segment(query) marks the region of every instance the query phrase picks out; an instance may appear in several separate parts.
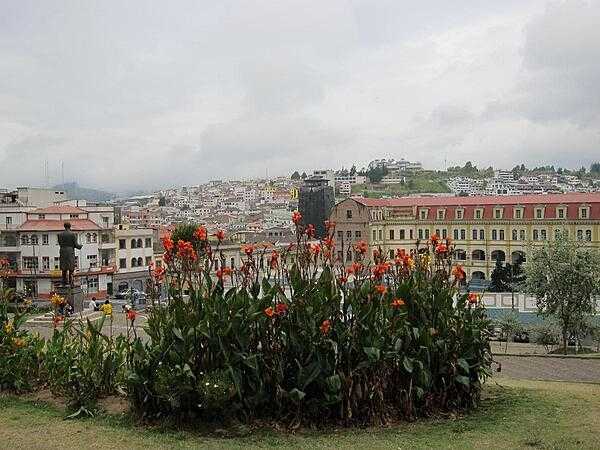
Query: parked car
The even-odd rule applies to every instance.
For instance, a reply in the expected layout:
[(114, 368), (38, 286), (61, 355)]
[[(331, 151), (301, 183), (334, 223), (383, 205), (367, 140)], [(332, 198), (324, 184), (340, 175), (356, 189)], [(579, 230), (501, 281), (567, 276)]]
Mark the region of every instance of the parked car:
[(122, 300), (128, 300), (134, 303), (145, 303), (146, 299), (146, 295), (145, 293), (133, 288), (130, 288), (123, 291), (120, 291), (115, 294), (115, 299)]

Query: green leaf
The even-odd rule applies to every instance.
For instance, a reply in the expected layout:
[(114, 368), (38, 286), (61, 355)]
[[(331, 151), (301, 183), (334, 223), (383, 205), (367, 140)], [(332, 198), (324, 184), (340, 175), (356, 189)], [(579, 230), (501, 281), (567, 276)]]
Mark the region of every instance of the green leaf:
[(180, 329), (176, 327), (173, 328), (173, 333), (178, 339), (184, 341), (182, 333)]
[(341, 381), (340, 376), (336, 374), (329, 377), (327, 377), (325, 381), (328, 389), (331, 393), (336, 393), (340, 391), (341, 389)]
[(303, 400), (306, 395), (303, 391), (299, 391), (296, 387), (289, 392), (289, 395), (291, 399), (295, 404), (299, 403)]
[(461, 358), (459, 359), (458, 360), (458, 365), (468, 374), (470, 370), (470, 367), (468, 363), (465, 359)]
[(412, 373), (414, 368), (412, 359), (411, 359), (406, 356), (405, 356), (403, 360), (403, 366), (405, 370), (409, 373)]
[(455, 378), (458, 383), (462, 384), (467, 387), (470, 387), (470, 378), (466, 376), (461, 375), (457, 375)]
[(380, 351), (378, 348), (372, 347), (363, 347), (363, 350), (371, 363), (377, 362), (380, 358)]

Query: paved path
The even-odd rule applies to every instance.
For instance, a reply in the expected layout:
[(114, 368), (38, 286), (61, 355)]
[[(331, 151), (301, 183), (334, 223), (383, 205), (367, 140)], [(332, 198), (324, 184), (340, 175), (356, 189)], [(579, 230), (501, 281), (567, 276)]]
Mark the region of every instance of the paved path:
[[(502, 364), (502, 370), (499, 376), (519, 379), (542, 380), (570, 381), (577, 382), (595, 382), (600, 383), (600, 358), (592, 359), (561, 358), (553, 357), (529, 357), (501, 356), (497, 355), (493, 358)], [(497, 365), (493, 365), (494, 371)]]

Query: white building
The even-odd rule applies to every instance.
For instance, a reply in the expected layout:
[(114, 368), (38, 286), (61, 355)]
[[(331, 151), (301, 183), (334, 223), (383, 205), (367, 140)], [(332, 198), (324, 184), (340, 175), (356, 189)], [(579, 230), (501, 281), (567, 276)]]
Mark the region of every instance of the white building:
[(154, 231), (151, 229), (127, 228), (121, 225), (115, 229), (114, 233), (115, 237), (117, 271), (113, 277), (114, 284), (117, 291), (122, 291), (132, 287), (141, 291), (145, 290), (145, 283), (149, 276), (149, 267), (154, 261), (153, 257)]

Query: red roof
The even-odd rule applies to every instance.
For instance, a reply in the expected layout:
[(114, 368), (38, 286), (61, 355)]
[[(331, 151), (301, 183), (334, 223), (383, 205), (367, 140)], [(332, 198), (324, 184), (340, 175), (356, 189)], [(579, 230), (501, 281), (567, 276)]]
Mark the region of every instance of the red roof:
[(458, 206), (513, 205), (538, 204), (541, 205), (553, 204), (586, 203), (600, 203), (600, 192), (598, 193), (578, 193), (556, 194), (511, 195), (503, 196), (471, 196), (467, 197), (453, 196), (421, 197), (406, 197), (386, 199), (380, 199), (356, 197), (352, 197), (352, 199), (363, 205), (371, 207), (384, 206), (382, 207), (409, 206)]
[(74, 206), (66, 205), (54, 205), (43, 208), (39, 208), (34, 210), (29, 213), (33, 214), (86, 214), (86, 211)]
[[(60, 231), (64, 229), (64, 220), (28, 220), (17, 229), (20, 231)], [(73, 219), (68, 221), (71, 223), (71, 229), (74, 231), (82, 231), (101, 230), (101, 228), (94, 222), (88, 219)]]

